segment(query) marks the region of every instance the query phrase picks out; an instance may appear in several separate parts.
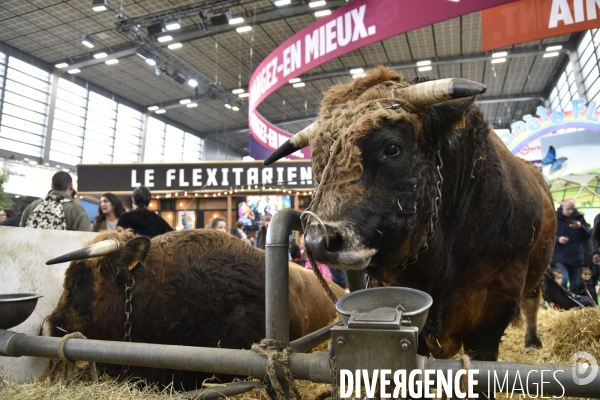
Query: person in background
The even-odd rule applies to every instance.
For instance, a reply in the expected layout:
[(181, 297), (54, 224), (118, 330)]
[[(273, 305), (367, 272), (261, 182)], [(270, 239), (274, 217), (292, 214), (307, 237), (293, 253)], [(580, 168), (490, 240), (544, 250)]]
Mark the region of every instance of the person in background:
[(206, 229), (214, 229), (222, 231), (226, 233), (228, 232), (227, 227), (226, 221), (224, 218), (220, 217), (215, 217), (207, 224)]
[(107, 230), (112, 231), (116, 229), (120, 216), (126, 211), (120, 199), (115, 195), (109, 192), (101, 196), (98, 208), (98, 214), (92, 227), (92, 232), (98, 232), (102, 230)]
[(13, 210), (9, 209), (4, 209), (0, 210), (0, 223), (4, 222), (6, 220), (14, 217), (15, 216), (15, 212)]
[(592, 235), (592, 255), (593, 253), (592, 264), (596, 265), (600, 264), (600, 214), (597, 214), (594, 220), (594, 225)]
[[(27, 207), (23, 212), (20, 224), (21, 227), (30, 227), (44, 229), (62, 229), (78, 231), (91, 231), (91, 226), (88, 214), (81, 205), (73, 200), (75, 192), (71, 175), (61, 170), (52, 176), (51, 190), (45, 198), (36, 200)], [(51, 213), (49, 210), (57, 211), (60, 210), (59, 203), (62, 208), (59, 215)]]
[(239, 239), (243, 241), (249, 245), (252, 246), (252, 244), (250, 240), (246, 237), (242, 237), (237, 227), (232, 227), (229, 233), (234, 236), (239, 238)]
[(187, 216), (187, 211), (183, 211), (181, 219), (181, 222), (184, 230), (187, 230), (192, 229), (190, 217)]
[(244, 229), (244, 225), (243, 221), (239, 220), (238, 220), (235, 227), (238, 231), (242, 238), (247, 238), (247, 234), (244, 232), (243, 227)]
[(133, 210), (123, 213), (118, 220), (117, 226), (124, 228), (131, 228), (136, 234), (152, 238), (161, 234), (173, 231), (173, 228), (161, 217), (147, 208), (150, 203), (151, 195), (150, 191), (145, 186), (140, 186), (133, 191), (132, 196), (132, 200)]
[(590, 299), (593, 303), (594, 308), (598, 304), (598, 300), (596, 288), (596, 284), (598, 280), (598, 271), (594, 272), (591, 268), (587, 267), (582, 267), (581, 270), (580, 279), (577, 290), (580, 297), (584, 297)]
[(579, 280), (580, 268), (585, 265), (584, 250), (583, 241), (588, 239), (591, 235), (589, 226), (582, 215), (575, 208), (575, 201), (571, 199), (565, 199), (557, 211), (557, 226), (555, 247), (552, 260), (556, 269), (562, 273), (563, 281), (563, 287), (567, 288), (567, 284), (569, 284), (569, 290), (576, 295)]
[(28, 202), (23, 202), (19, 205), (17, 215), (9, 218), (8, 218), (0, 223), (0, 226), (6, 226), (19, 227), (20, 222), (23, 211), (31, 204)]
[(259, 229), (256, 235), (256, 247), (261, 249), (263, 250), (265, 249), (266, 239), (267, 230), (269, 225), (272, 218), (272, 214), (265, 214), (263, 219), (260, 220), (259, 225)]

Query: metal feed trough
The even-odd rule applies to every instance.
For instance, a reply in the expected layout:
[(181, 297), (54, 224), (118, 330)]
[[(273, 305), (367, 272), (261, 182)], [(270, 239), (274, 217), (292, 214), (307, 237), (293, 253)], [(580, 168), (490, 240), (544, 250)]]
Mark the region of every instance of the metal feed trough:
[[(406, 377), (414, 370), (435, 370), (430, 378), (435, 380), (439, 374), (446, 374), (451, 371), (453, 376), (464, 368), (462, 361), (429, 359), (416, 354), (418, 334), (424, 323), (432, 300), (428, 294), (416, 290), (403, 288), (383, 288), (360, 290), (358, 275), (355, 271), (347, 275), (353, 292), (338, 301), (336, 307), (342, 319), (342, 324), (335, 324), (291, 343), (295, 351), (290, 357), (290, 368), (295, 379), (309, 380), (318, 383), (340, 383), (341, 371), (388, 369), (392, 371), (406, 370)], [(64, 344), (64, 353), (68, 359), (114, 364), (218, 373), (246, 376), (262, 379), (266, 376), (267, 360), (262, 356), (249, 350), (191, 347), (92, 340), (68, 339)], [(533, 395), (539, 391), (546, 396), (569, 396), (600, 398), (600, 375), (593, 376), (588, 383), (581, 385), (581, 368), (568, 365), (470, 361), (470, 370), (479, 370), (473, 377), (477, 382), (473, 390), (485, 393), (495, 384), (494, 379), (507, 380), (509, 385), (520, 380), (522, 388)], [(266, 336), (270, 339), (289, 341), (289, 312), (287, 252), (290, 229), (301, 230), (300, 211), (285, 209), (274, 215), (267, 234), (266, 248)], [(57, 359), (60, 338), (31, 336), (0, 329), (0, 356), (12, 357), (31, 356)], [(237, 383), (219, 391), (230, 396), (248, 390), (255, 386)], [(301, 353), (330, 338), (329, 352)], [(544, 390), (540, 390), (540, 379), (529, 379), (529, 373), (538, 374), (545, 370), (547, 375), (541, 375)], [(278, 368), (277, 377), (283, 381), (285, 372)], [(6, 302), (0, 302), (0, 318), (2, 309)], [(208, 395), (204, 393), (202, 398), (217, 398)], [(193, 395), (200, 395), (202, 391), (195, 391)]]

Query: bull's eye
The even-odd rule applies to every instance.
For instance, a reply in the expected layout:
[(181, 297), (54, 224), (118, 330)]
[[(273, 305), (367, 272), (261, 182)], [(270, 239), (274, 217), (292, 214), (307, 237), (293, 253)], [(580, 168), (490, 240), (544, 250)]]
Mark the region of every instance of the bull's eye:
[(387, 156), (395, 156), (399, 154), (400, 153), (400, 149), (398, 145), (394, 144), (389, 144), (385, 146), (384, 150), (384, 154)]

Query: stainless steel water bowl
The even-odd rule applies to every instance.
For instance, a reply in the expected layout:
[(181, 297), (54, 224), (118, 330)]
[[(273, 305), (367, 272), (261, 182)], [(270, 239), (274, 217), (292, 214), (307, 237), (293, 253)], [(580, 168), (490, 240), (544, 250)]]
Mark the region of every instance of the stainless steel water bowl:
[(0, 294), (0, 329), (9, 329), (18, 325), (25, 321), (33, 312), (37, 304), (38, 299), (44, 296), (30, 293), (25, 293), (23, 294)]
[(402, 311), (402, 320), (410, 320), (411, 325), (422, 329), (426, 321), (428, 311), (432, 304), (432, 299), (430, 295), (424, 292), (414, 289), (399, 287), (380, 287), (355, 291), (339, 299), (336, 304), (336, 308), (344, 325), (347, 325), (353, 310), (364, 313), (370, 312), (383, 307), (397, 308)]

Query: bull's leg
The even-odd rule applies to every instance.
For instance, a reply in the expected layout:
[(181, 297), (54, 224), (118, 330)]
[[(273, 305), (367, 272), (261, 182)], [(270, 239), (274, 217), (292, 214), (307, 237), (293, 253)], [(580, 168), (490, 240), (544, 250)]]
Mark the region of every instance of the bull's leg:
[(493, 314), (474, 330), (463, 336), (463, 342), (464, 352), (471, 358), (478, 361), (496, 361), (498, 357), (499, 346), (501, 338), (506, 328), (519, 312), (519, 305), (517, 301), (512, 301), (498, 307)]
[(525, 351), (530, 352), (533, 348), (542, 348), (542, 343), (537, 333), (537, 317), (540, 304), (540, 289), (538, 288), (526, 293), (521, 303), (521, 310), (525, 318), (526, 325), (525, 346)]

